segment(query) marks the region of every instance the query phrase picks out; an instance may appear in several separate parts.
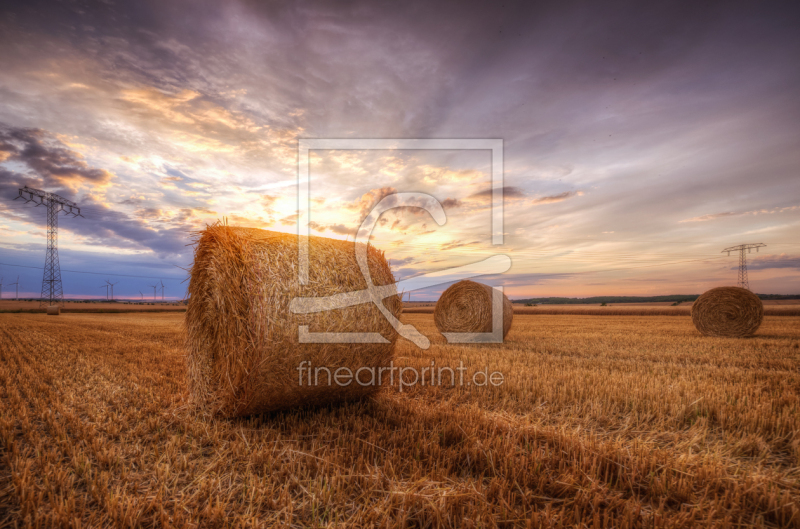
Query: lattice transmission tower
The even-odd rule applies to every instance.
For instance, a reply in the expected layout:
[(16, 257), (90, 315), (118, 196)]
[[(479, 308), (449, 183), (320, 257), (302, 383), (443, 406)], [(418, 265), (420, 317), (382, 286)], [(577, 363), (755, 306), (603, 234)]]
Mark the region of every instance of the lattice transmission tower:
[(749, 285), (746, 258), (746, 253), (750, 253), (754, 247), (758, 253), (759, 247), (765, 247), (767, 244), (759, 243), (752, 244), (742, 244), (724, 249), (722, 252), (726, 252), (729, 256), (731, 252), (738, 251), (739, 253), (739, 268), (738, 273), (737, 286), (744, 288), (749, 290)]
[(63, 303), (63, 291), (57, 247), (58, 235), (58, 213), (63, 212), (74, 217), (81, 216), (80, 209), (77, 204), (55, 194), (25, 186), (19, 190), (19, 196), (15, 200), (22, 198), (26, 203), (33, 202), (37, 206), (45, 206), (48, 220), (47, 247), (42, 286), (40, 305), (46, 302), (50, 305)]

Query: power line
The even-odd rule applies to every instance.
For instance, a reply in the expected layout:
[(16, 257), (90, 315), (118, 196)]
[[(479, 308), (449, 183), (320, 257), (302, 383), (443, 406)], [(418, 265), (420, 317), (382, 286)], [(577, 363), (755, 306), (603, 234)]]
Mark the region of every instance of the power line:
[[(128, 218), (132, 218), (136, 216), (135, 213), (118, 212), (109, 210), (99, 210), (88, 207), (81, 207), (82, 216), (86, 217), (87, 214), (93, 217), (113, 217), (121, 219)], [(0, 213), (12, 211), (19, 211), (24, 210), (33, 211), (30, 207), (9, 207), (7, 206), (0, 209)]]
[[(164, 276), (147, 276), (124, 274), (105, 273), (107, 272), (100, 273), (98, 272), (81, 271), (62, 269), (62, 272), (76, 273), (98, 275), (103, 275), (121, 277), (146, 278), (149, 279), (160, 279)], [(5, 266), (19, 267), (26, 268), (42, 270), (42, 267), (38, 267), (25, 265), (21, 265), (5, 263), (0, 262), (0, 265)], [(168, 278), (169, 279), (177, 280), (181, 278)]]

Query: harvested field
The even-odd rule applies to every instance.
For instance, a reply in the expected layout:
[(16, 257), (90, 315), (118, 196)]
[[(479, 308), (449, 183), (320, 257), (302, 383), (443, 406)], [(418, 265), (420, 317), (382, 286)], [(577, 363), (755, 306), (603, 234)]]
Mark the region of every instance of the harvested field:
[(397, 365), (467, 367), (467, 382), (477, 368), (503, 372), (505, 382), (500, 387), (451, 384), (391, 388), (367, 400), (336, 406), (288, 411), (224, 421), (197, 414), (186, 407), (187, 390), (181, 314), (62, 314), (58, 319), (40, 314), (0, 314), (0, 525), (234, 527), (292, 526), (484, 527), (539, 526), (646, 527), (727, 526), (800, 527), (800, 318), (767, 316), (755, 336), (747, 339), (703, 338), (686, 318), (647, 316), (518, 315), (504, 345), (449, 346), (436, 331), (431, 315), (409, 313), (402, 318), (432, 338), (428, 352), (398, 341)]
[[(61, 305), (61, 313), (117, 313), (140, 312), (186, 312), (186, 304), (175, 302), (149, 302), (139, 303), (122, 301), (118, 302), (94, 302), (67, 301)], [(0, 313), (45, 313), (47, 308), (40, 306), (39, 301), (21, 301), (5, 299), (0, 301)]]
[[(668, 304), (659, 305), (625, 304), (612, 304), (604, 307), (596, 304), (592, 305), (541, 305), (534, 307), (529, 307), (517, 304), (513, 305), (514, 314), (567, 315), (631, 316), (691, 316), (692, 303), (685, 303), (677, 306), (672, 306)], [(764, 301), (764, 310), (766, 315), (800, 317), (800, 304), (771, 305)], [(434, 307), (422, 306), (412, 306), (403, 308), (403, 314), (434, 314)]]

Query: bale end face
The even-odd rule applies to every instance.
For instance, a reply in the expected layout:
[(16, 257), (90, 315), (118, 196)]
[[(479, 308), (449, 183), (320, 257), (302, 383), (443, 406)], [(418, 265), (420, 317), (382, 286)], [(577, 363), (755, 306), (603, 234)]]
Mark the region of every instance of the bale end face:
[[(490, 286), (468, 280), (463, 280), (447, 288), (437, 302), (434, 311), (434, 320), (439, 332), (478, 333), (487, 333), (492, 332), (493, 317), (492, 306), (492, 300), (494, 289)], [(508, 334), (513, 320), (513, 307), (509, 299), (503, 293), (503, 338)]]
[(753, 335), (762, 324), (764, 313), (763, 304), (759, 297), (748, 290), (740, 287), (718, 287), (710, 290), (701, 295), (693, 304), (691, 314), (694, 325), (702, 335), (717, 337), (743, 337)]

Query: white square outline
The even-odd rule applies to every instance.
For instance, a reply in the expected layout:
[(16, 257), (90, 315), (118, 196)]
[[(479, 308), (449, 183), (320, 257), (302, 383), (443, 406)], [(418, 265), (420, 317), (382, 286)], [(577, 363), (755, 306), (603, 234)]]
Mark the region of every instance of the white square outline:
[[(327, 139), (317, 138), (299, 138), (298, 143), (298, 203), (297, 218), (298, 240), (298, 280), (301, 285), (308, 285), (310, 221), (310, 150), (490, 150), (492, 158), (491, 163), (491, 176), (492, 198), (491, 208), (492, 222), (492, 245), (502, 245), (504, 240), (503, 221), (503, 139), (376, 139), (354, 138)], [(445, 333), (448, 343), (502, 343), (502, 301), (503, 287), (493, 287), (492, 305), (493, 331), (488, 333)], [(336, 334), (336, 344), (346, 337), (338, 335), (351, 333), (311, 333), (317, 340), (326, 334)], [(307, 325), (298, 330), (300, 339), (309, 338)]]

